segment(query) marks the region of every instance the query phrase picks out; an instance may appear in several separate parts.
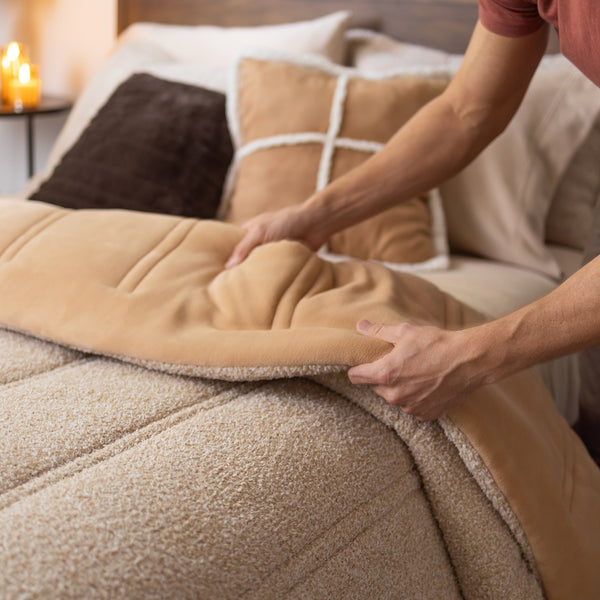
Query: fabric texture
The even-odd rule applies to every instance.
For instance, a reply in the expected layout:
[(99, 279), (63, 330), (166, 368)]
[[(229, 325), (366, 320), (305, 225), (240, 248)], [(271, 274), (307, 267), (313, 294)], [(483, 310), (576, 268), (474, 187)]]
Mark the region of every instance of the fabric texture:
[[(600, 467), (600, 347), (592, 347), (580, 353), (580, 364), (581, 386), (579, 400), (580, 409), (579, 418), (576, 429), (586, 445), (590, 453)], [(583, 265), (600, 256), (600, 203), (597, 203), (593, 215), (592, 224), (589, 234), (584, 254)]]
[[(287, 241), (262, 246), (237, 268), (225, 271), (224, 266), (244, 230), (231, 224), (134, 211), (70, 210), (39, 202), (0, 202), (0, 221), (13, 224), (0, 230), (0, 243), (6, 268), (0, 282), (3, 292), (2, 311), (21, 321), (12, 323), (17, 330), (29, 331), (29, 317), (37, 321), (44, 311), (51, 331), (44, 326), (43, 337), (61, 336), (62, 343), (83, 349), (100, 344), (104, 353), (118, 355), (126, 347), (141, 359), (170, 363), (197, 363), (207, 367), (228, 366), (258, 366), (271, 355), (270, 367), (313, 364), (356, 364), (370, 361), (389, 346), (385, 343), (366, 338), (355, 331), (355, 323), (362, 317), (384, 322), (399, 321), (404, 310), (413, 312), (413, 321), (428, 320), (433, 310), (451, 320), (454, 310), (470, 312), (459, 305), (448, 304), (444, 295), (433, 287), (420, 300), (419, 310), (413, 310), (410, 290), (420, 284), (412, 280), (396, 280), (386, 268), (357, 261), (334, 264), (322, 261), (299, 242)], [(36, 279), (40, 287), (34, 291), (25, 274), (39, 261), (40, 243), (45, 246), (46, 269)], [(364, 300), (352, 311), (339, 311), (356, 292), (356, 281), (364, 281)], [(60, 297), (63, 286), (76, 292), (70, 307)], [(290, 324), (295, 322), (302, 332), (303, 343), (294, 342), (297, 332), (290, 337)], [(83, 331), (91, 332), (87, 322), (91, 315), (95, 325), (90, 340), (77, 339)], [(95, 301), (96, 307), (86, 315), (75, 306)], [(57, 321), (51, 317), (59, 307), (69, 318)], [(139, 334), (137, 341), (123, 330), (124, 322)], [(333, 344), (322, 343), (331, 336), (338, 341)], [(87, 238), (88, 251), (78, 247)], [(39, 307), (34, 311), (23, 310), (30, 304)], [(20, 276), (13, 270), (23, 264)], [(220, 346), (213, 342), (230, 338)], [(198, 344), (200, 334), (206, 343)]]
[[(0, 573), (2, 587), (14, 599), (31, 589), (43, 597), (56, 588), (73, 597), (127, 597), (190, 593), (197, 588), (207, 597), (321, 597), (347, 588), (349, 574), (396, 597), (434, 596), (455, 580), (458, 598), (539, 597), (594, 599), (598, 588), (600, 473), (558, 412), (540, 379), (530, 370), (481, 389), (439, 423), (418, 423), (361, 386), (350, 386), (342, 365), (377, 358), (390, 349), (386, 343), (356, 334), (353, 323), (360, 317), (397, 322), (404, 319), (446, 327), (466, 327), (482, 317), (418, 277), (365, 262), (327, 263), (295, 241), (266, 245), (231, 271), (223, 264), (244, 232), (229, 224), (130, 211), (69, 210), (37, 202), (5, 201), (0, 218), (0, 324), (95, 354), (111, 354), (138, 365), (82, 354), (13, 333), (0, 335), (3, 387), (2, 490)], [(357, 597), (373, 597), (363, 586)], [(424, 578), (424, 555), (431, 574)], [(219, 379), (241, 382), (232, 388)]]
[(598, 52), (592, 50), (600, 47), (600, 30), (597, 25), (600, 20), (600, 6), (596, 0), (479, 0), (479, 16), (484, 26), (495, 33), (512, 37), (530, 34), (541, 27), (547, 22), (551, 24), (559, 34), (561, 51), (571, 61), (596, 84), (600, 86), (600, 58)]
[(600, 115), (596, 120), (588, 136), (575, 153), (557, 187), (556, 192), (551, 202), (546, 222), (546, 232), (545, 236), (547, 241), (583, 251), (591, 233), (595, 205), (600, 201), (600, 169), (598, 165), (600, 153)]
[[(558, 0), (545, 0), (541, 2), (534, 0), (479, 0), (479, 17), (484, 26), (494, 32), (499, 34), (513, 37), (531, 34), (542, 27), (551, 14), (556, 15)], [(544, 16), (540, 15), (543, 7)]]
[(32, 199), (51, 203), (70, 208), (120, 208), (201, 218), (213, 218), (217, 212), (225, 179), (233, 154), (225, 113), (225, 98), (223, 94), (195, 86), (163, 80), (147, 74), (136, 74), (121, 84), (92, 120), (79, 139), (65, 155), (50, 177), (31, 195)]
[(399, 68), (438, 67), (443, 65), (451, 71), (455, 71), (463, 60), (463, 54), (451, 54), (442, 50), (400, 41), (384, 34), (365, 29), (353, 28), (346, 32), (348, 64), (362, 71), (374, 71), (383, 72), (395, 70)]
[[(302, 202), (333, 180), (360, 164), (380, 148), (413, 113), (443, 90), (448, 80), (446, 72), (369, 78), (355, 71), (338, 67), (326, 62), (264, 53), (243, 53), (233, 74), (232, 87), (228, 96), (228, 119), (237, 150), (224, 209), (227, 221), (240, 225), (257, 214)], [(441, 207), (434, 194), (410, 200), (332, 236), (327, 245), (326, 258), (333, 255), (379, 261), (400, 268), (437, 268), (447, 265), (447, 252)]]
[(397, 411), (384, 411), (376, 398), (353, 396), (338, 378), (300, 379), (239, 383), (176, 376), (70, 350), (0, 329), (0, 413), (5, 434), (0, 440), (0, 531), (5, 541), (0, 552), (0, 585), (6, 600), (22, 597), (112, 599), (164, 597), (249, 598), (331, 598), (435, 599), (512, 597), (521, 600), (542, 599), (543, 593), (531, 549), (513, 513), (501, 499), (490, 475), (462, 434), (448, 422), (445, 427), (403, 419)]

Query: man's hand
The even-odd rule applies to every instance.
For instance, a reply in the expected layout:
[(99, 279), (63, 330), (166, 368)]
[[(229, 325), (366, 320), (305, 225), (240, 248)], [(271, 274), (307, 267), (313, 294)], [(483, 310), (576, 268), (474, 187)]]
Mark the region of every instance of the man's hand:
[(275, 212), (263, 213), (247, 221), (243, 226), (246, 231), (245, 235), (234, 249), (225, 266), (231, 268), (243, 262), (254, 248), (266, 243), (288, 239), (300, 241), (306, 245), (312, 250), (318, 250), (327, 238), (322, 239), (317, 232), (317, 227), (311, 222), (302, 205), (285, 208)]
[(430, 326), (418, 326), (406, 322), (395, 326), (387, 326), (360, 321), (356, 327), (360, 333), (390, 342), (394, 347), (388, 354), (373, 363), (360, 365), (350, 369), (348, 374), (352, 383), (370, 385), (376, 393), (390, 403), (398, 406), (406, 413), (425, 421), (433, 420), (443, 415), (446, 411), (462, 402), (471, 391), (483, 383), (483, 376), (476, 376), (468, 355), (463, 332), (449, 331)]

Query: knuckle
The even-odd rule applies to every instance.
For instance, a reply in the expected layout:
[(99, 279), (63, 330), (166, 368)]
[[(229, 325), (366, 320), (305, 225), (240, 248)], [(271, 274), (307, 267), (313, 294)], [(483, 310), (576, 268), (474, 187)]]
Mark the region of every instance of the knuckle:
[(398, 333), (402, 335), (405, 335), (413, 331), (415, 327), (413, 324), (408, 321), (404, 321), (398, 325)]
[(411, 416), (415, 416), (417, 412), (417, 410), (415, 406), (411, 405), (406, 405), (402, 407), (403, 412)]

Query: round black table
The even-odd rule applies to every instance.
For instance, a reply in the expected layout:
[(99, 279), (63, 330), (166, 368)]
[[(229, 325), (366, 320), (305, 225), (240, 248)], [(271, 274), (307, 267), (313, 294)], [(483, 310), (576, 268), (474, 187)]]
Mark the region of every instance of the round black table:
[(33, 175), (34, 169), (34, 132), (33, 121), (35, 116), (40, 115), (61, 113), (70, 110), (72, 106), (72, 102), (64, 98), (52, 97), (42, 97), (38, 105), (30, 108), (26, 107), (19, 109), (9, 105), (0, 104), (0, 118), (9, 117), (24, 117), (26, 120), (27, 144), (27, 154), (28, 174), (30, 178)]

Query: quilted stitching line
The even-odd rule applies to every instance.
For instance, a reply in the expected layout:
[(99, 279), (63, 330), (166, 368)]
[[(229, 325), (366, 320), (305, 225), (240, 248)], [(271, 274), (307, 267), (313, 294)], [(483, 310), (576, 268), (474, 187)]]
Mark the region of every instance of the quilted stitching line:
[(229, 396), (231, 387), (217, 394), (203, 404), (197, 401), (190, 405), (175, 410), (166, 415), (162, 415), (159, 419), (149, 421), (144, 426), (125, 432), (117, 439), (106, 445), (97, 447), (75, 458), (41, 472), (25, 483), (6, 490), (0, 497), (0, 511), (6, 510), (12, 505), (53, 485), (119, 455), (152, 438), (192, 418), (203, 411), (209, 411), (224, 405), (252, 392), (261, 385), (256, 383), (249, 383), (234, 396)]
[(150, 250), (143, 255), (129, 270), (115, 287), (119, 291), (132, 293), (158, 264), (179, 246), (189, 234), (193, 228), (195, 223), (193, 219), (182, 219)]
[(60, 210), (46, 215), (41, 219), (32, 224), (13, 241), (4, 251), (0, 256), (0, 262), (8, 262), (15, 258), (22, 249), (40, 233), (54, 224), (61, 219), (71, 213), (67, 211)]
[(88, 356), (83, 358), (74, 358), (66, 362), (61, 363), (55, 366), (31, 373), (19, 378), (8, 380), (0, 384), (0, 389), (9, 389), (13, 387), (17, 387), (20, 385), (51, 373), (58, 373), (62, 370), (68, 370), (76, 367), (91, 361), (93, 358)]
[(402, 507), (395, 504), (391, 500), (386, 500), (389, 496), (389, 490), (403, 480), (405, 473), (401, 475), (390, 482), (374, 495), (354, 507), (331, 524), (328, 529), (309, 541), (295, 553), (281, 563), (275, 566), (271, 572), (263, 578), (259, 584), (255, 587), (247, 589), (242, 593), (241, 598), (251, 594), (257, 594), (262, 586), (288, 564), (307, 552), (329, 534), (332, 529), (341, 524), (353, 515), (360, 513), (362, 509), (372, 504), (374, 499), (386, 504), (385, 508), (380, 508), (375, 516), (362, 525), (334, 551), (323, 560), (318, 561), (306, 570), (306, 572), (293, 583), (283, 592), (284, 596), (289, 595), (296, 587), (309, 579), (311, 575), (323, 567), (333, 558), (349, 546), (360, 536), (384, 518), (393, 513), (399, 511)]

